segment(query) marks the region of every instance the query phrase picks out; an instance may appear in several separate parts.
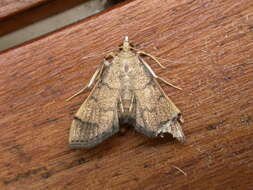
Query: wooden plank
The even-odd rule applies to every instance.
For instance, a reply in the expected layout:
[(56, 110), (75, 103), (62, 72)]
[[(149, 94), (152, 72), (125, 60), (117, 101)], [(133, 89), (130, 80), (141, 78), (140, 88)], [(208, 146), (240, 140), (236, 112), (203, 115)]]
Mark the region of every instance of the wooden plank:
[[(234, 0), (191, 1), (187, 0), (180, 1), (136, 0), (95, 17), (90, 18), (33, 42), (0, 54), (0, 126), (2, 135), (0, 139), (0, 189), (119, 189), (172, 190), (191, 189), (249, 189), (253, 187), (253, 105), (253, 39), (253, 2), (249, 0), (240, 1)], [(127, 34), (135, 45), (154, 55), (167, 60), (162, 62), (168, 69), (162, 69), (151, 61), (147, 60), (158, 75), (183, 88), (183, 92), (161, 84), (165, 91), (169, 95), (182, 111), (185, 119), (184, 129), (187, 139), (186, 144), (181, 144), (168, 138), (161, 140), (152, 140), (130, 129), (123, 134), (116, 135), (95, 148), (88, 150), (72, 150), (68, 148), (68, 132), (74, 114), (87, 96), (88, 92), (69, 102), (64, 102), (67, 98), (85, 85), (102, 60), (103, 54), (114, 49)], [(176, 167), (182, 169), (188, 176), (179, 171)]]
[(24, 11), (33, 7), (35, 7), (39, 5), (48, 1), (50, 0), (31, 0), (33, 1), (27, 0), (29, 1), (25, 0), (5, 0), (0, 2), (0, 20), (1, 20), (8, 17), (12, 16), (16, 14)]
[(62, 0), (54, 0), (49, 2), (25, 11), (19, 14), (15, 15), (13, 15), (10, 17), (1, 21), (1, 18), (0, 21), (0, 36), (2, 36), (11, 32), (19, 29), (36, 22), (44, 19), (51, 16), (69, 9), (74, 7), (83, 3), (88, 0), (64, 0), (64, 4)]

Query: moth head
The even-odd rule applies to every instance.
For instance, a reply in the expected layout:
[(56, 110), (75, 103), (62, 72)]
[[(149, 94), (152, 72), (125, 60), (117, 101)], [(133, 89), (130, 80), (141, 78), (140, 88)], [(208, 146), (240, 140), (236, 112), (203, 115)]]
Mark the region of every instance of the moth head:
[(122, 47), (123, 52), (124, 51), (129, 51), (131, 48), (131, 46), (129, 42), (128, 36), (125, 36)]

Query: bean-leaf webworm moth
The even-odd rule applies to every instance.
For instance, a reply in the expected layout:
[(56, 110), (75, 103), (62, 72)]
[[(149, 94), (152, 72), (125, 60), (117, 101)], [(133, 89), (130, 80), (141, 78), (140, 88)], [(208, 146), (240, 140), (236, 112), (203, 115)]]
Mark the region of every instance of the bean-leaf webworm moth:
[(180, 141), (184, 141), (185, 137), (180, 125), (183, 121), (180, 111), (170, 99), (166, 95), (158, 83), (159, 80), (176, 88), (178, 88), (155, 74), (151, 68), (143, 58), (143, 56), (149, 56), (162, 67), (161, 63), (153, 56), (142, 51), (135, 49), (129, 42), (127, 37), (125, 37), (123, 44), (118, 51), (108, 54), (99, 68), (94, 74), (87, 86), (68, 99), (69, 100), (83, 92), (88, 88), (92, 88), (91, 92), (78, 111), (75, 116), (71, 126), (69, 138), (69, 144), (71, 148), (90, 148), (100, 143), (107, 138), (118, 132), (121, 123), (128, 123), (134, 126), (136, 130), (150, 137), (163, 136), (164, 133), (170, 133), (172, 136)]

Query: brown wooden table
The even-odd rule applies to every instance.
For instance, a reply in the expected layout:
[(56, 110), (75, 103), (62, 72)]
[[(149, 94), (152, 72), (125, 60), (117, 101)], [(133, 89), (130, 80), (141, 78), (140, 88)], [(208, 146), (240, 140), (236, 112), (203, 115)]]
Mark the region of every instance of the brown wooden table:
[[(0, 128), (1, 132), (0, 143), (0, 189), (43, 189), (81, 189), (98, 190), (102, 189), (161, 190), (200, 190), (204, 189), (227, 190), (253, 190), (253, 40), (253, 0), (216, 0), (212, 1), (170, 0), (134, 0), (51, 34), (0, 54)], [(152, 61), (148, 61), (158, 75), (181, 87), (183, 92), (161, 84), (165, 91), (183, 112), (185, 122), (183, 126), (187, 139), (185, 145), (167, 138), (158, 141), (147, 138), (130, 128), (125, 133), (116, 135), (95, 148), (88, 150), (71, 150), (68, 146), (68, 133), (73, 116), (89, 93), (84, 94), (69, 102), (64, 100), (85, 85), (102, 60), (104, 53), (115, 49), (126, 35), (140, 48), (163, 59), (167, 69), (162, 69)]]

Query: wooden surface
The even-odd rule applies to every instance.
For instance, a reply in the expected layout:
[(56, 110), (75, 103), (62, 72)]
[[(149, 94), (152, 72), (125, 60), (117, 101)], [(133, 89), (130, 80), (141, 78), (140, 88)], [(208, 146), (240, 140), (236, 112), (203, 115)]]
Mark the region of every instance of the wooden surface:
[(4, 18), (12, 16), (16, 14), (24, 11), (28, 9), (39, 5), (45, 2), (50, 1), (48, 0), (1, 0), (0, 3), (0, 20), (4, 19)]
[[(167, 1), (153, 0), (135, 0), (104, 13), (22, 46), (5, 52), (0, 55), (0, 125), (1, 132), (0, 145), (0, 189), (90, 189), (95, 190), (104, 189), (159, 190), (232, 189), (249, 190), (253, 189), (253, 39), (253, 0), (214, 0), (210, 1), (172, 0)], [(168, 138), (161, 140), (153, 140), (143, 136), (130, 128), (124, 133), (116, 135), (95, 148), (88, 150), (72, 150), (68, 148), (68, 133), (73, 116), (89, 93), (84, 94), (69, 102), (64, 102), (67, 98), (85, 85), (101, 61), (104, 53), (115, 49), (121, 42), (125, 35), (129, 36), (133, 43), (144, 50), (168, 61), (162, 61), (168, 69), (162, 69), (152, 61), (148, 60), (155, 73), (184, 89), (180, 91), (161, 84), (165, 91), (182, 111), (185, 121), (183, 126), (187, 140), (186, 144), (181, 144)], [(186, 175), (179, 171), (176, 167), (184, 171)]]

